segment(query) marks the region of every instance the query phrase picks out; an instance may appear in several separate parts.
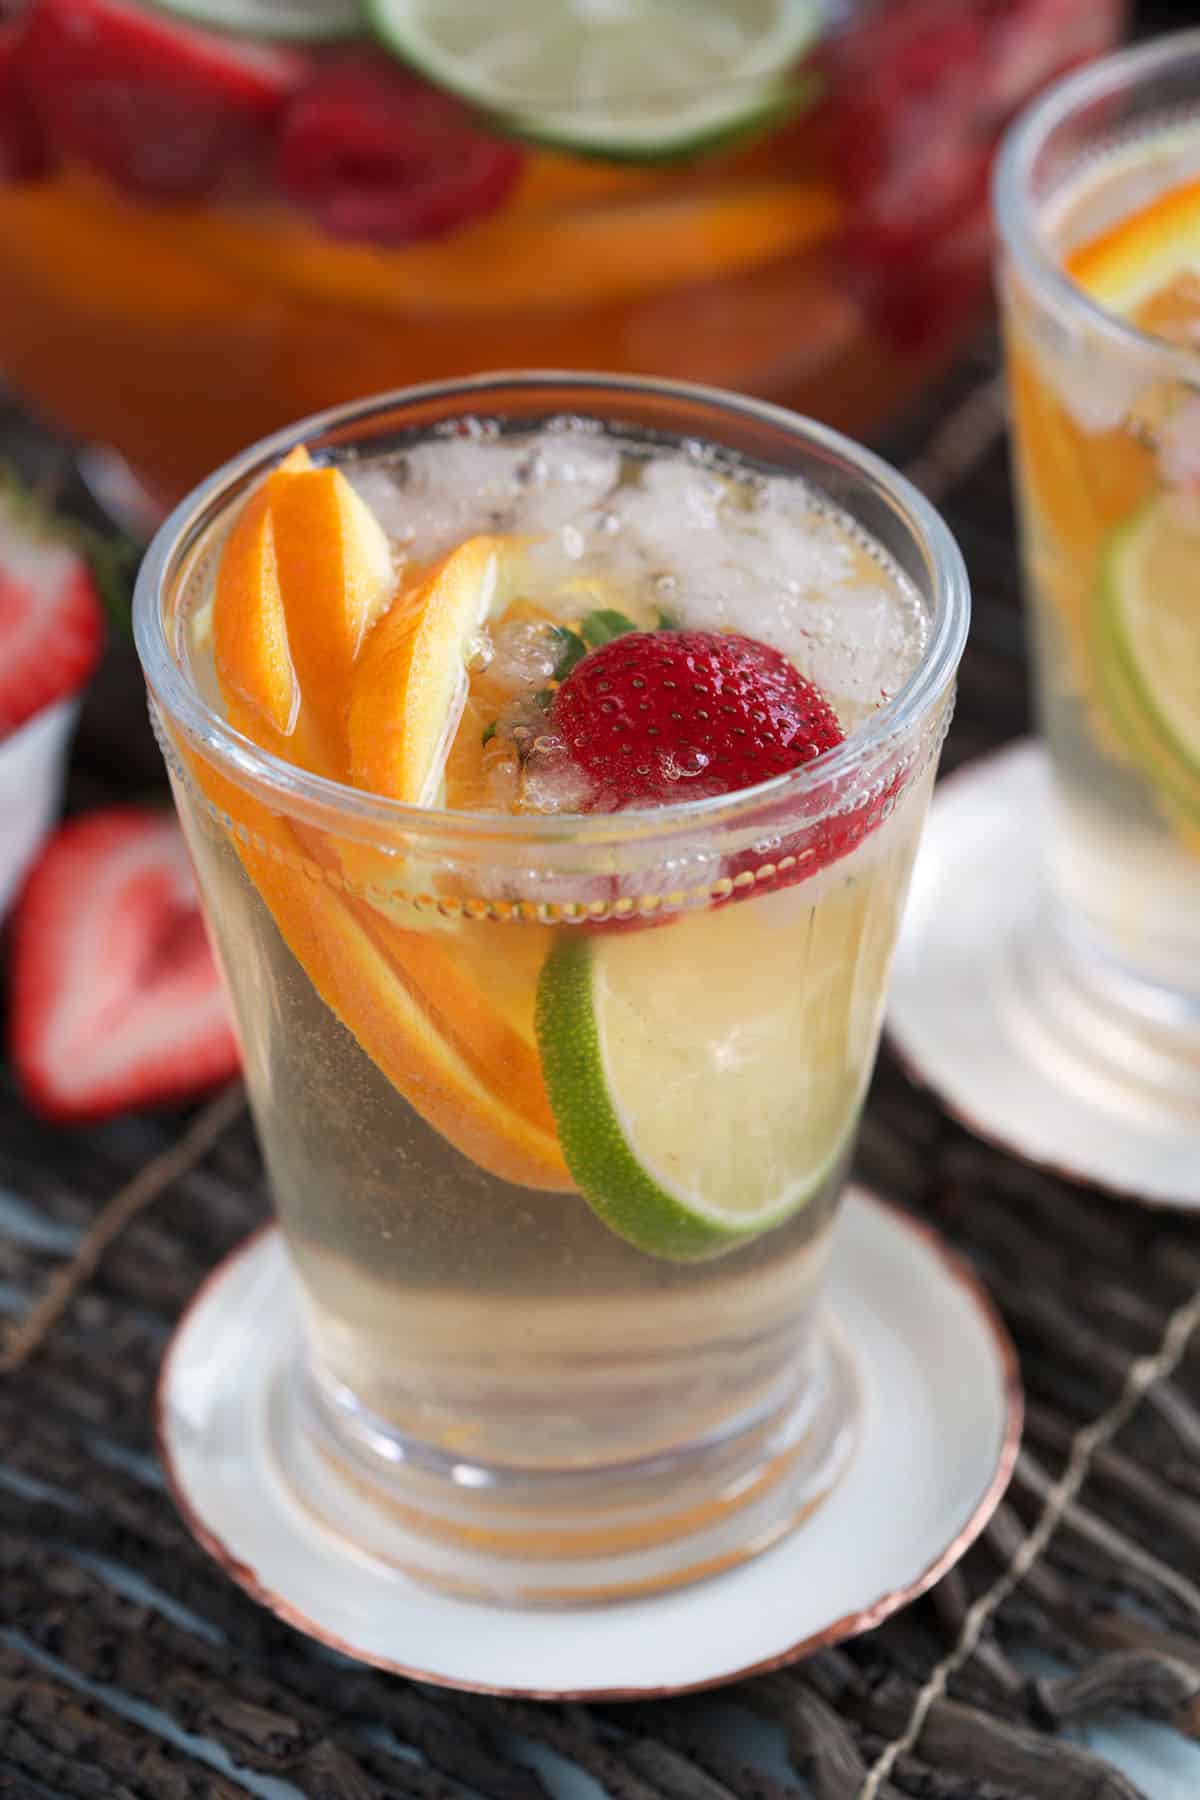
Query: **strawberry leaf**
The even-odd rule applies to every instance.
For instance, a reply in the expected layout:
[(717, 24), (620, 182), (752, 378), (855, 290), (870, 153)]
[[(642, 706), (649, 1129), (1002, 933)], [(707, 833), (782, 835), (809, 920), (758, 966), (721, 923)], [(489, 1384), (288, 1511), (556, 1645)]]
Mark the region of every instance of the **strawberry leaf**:
[(586, 653), (587, 647), (580, 635), (574, 630), (568, 627), (555, 625), (551, 629), (551, 635), (559, 653), (553, 672), (553, 679), (557, 682), (562, 682)]
[(580, 631), (583, 639), (589, 649), (596, 649), (617, 637), (634, 631), (638, 628), (626, 615), (614, 609), (592, 610), (581, 622)]

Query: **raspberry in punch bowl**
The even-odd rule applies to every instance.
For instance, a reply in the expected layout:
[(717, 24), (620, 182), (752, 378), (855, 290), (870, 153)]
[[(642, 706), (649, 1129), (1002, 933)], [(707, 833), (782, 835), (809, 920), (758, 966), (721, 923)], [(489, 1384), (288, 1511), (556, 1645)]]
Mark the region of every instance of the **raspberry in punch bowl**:
[(496, 10), (455, 0), (6, 0), (0, 25), (0, 368), (33, 407), (81, 442), (117, 452), (160, 508), (248, 442), (302, 414), (400, 384), (531, 364), (677, 375), (776, 397), (849, 429), (862, 429), (913, 391), (959, 339), (983, 296), (987, 261), (986, 165), (1003, 124), (1033, 88), (1116, 38), (1118, 0), (737, 0), (628, 0), (601, 8), (570, 0), (524, 0)]
[[(170, 582), (172, 676), (139, 629), (179, 802), (239, 1017), (247, 1074), (280, 1219), (303, 1293), (311, 1356), (278, 1451), (295, 1492), (394, 1564), (469, 1592), (561, 1600), (669, 1585), (760, 1550), (828, 1494), (853, 1451), (857, 1405), (851, 1361), (816, 1309), (839, 1189), (876, 1047), (888, 963), (945, 719), (966, 590), (941, 609), (932, 558), (856, 488), (895, 479), (851, 447), (788, 415), (698, 390), (531, 375), (399, 397), (334, 433), (262, 459), (240, 490), (212, 503)], [(352, 1527), (341, 1504), (348, 1470), (357, 1496)]]

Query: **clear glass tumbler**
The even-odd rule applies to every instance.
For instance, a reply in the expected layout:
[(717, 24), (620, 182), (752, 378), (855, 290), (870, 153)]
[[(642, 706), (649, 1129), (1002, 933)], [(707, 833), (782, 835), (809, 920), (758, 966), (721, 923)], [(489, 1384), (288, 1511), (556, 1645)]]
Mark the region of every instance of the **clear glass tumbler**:
[[(602, 377), (521, 375), (410, 390), (311, 419), (228, 464), (184, 502), (157, 536), (140, 574), (135, 623), (151, 704), (238, 1020), (251, 1100), (306, 1316), (308, 1355), (271, 1411), (271, 1454), (302, 1503), (368, 1553), (453, 1591), (547, 1603), (652, 1590), (711, 1572), (758, 1552), (828, 1494), (853, 1451), (859, 1405), (851, 1352), (817, 1306), (832, 1221), (877, 1043), (889, 958), (950, 705), (970, 605), (962, 559), (939, 517), (896, 473), (836, 434), (772, 407), (697, 388)], [(347, 468), (481, 417), (508, 431), (567, 414), (648, 442), (716, 445), (814, 484), (881, 543), (919, 594), (929, 625), (919, 666), (893, 699), (816, 765), (749, 790), (653, 811), (537, 817), (442, 811), (380, 799), (279, 762), (225, 722), (204, 660), (202, 617), (215, 551), (246, 491), (293, 445)], [(609, 1130), (587, 1044), (602, 990), (613, 1092), (663, 1168), (711, 1141), (736, 1165), (736, 1180), (777, 1198), (746, 1232), (700, 1229), (623, 1164), (608, 1217), (581, 1197), (564, 1160), (564, 1083), (580, 1082), (575, 1131)], [(559, 1006), (580, 1060), (546, 1067), (547, 1017)]]
[(1200, 1127), (1200, 537), (1200, 289), (1171, 263), (1172, 218), (1200, 174), (1200, 32), (1190, 32), (1118, 54), (1063, 82), (1027, 113), (1005, 146), (997, 173), (996, 198), (1024, 564), (1038, 711), (1051, 765), (1054, 809), (1047, 841), (1046, 900), (1018, 958), (1023, 997), (1063, 1077), (1094, 1099), (1177, 1131)]

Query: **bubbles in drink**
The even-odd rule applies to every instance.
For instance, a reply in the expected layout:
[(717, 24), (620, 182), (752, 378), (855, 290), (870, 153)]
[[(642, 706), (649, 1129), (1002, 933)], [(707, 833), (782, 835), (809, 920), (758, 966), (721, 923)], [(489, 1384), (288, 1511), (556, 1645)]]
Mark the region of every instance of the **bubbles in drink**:
[[(917, 666), (929, 624), (919, 596), (880, 546), (799, 477), (755, 472), (730, 454), (619, 438), (562, 418), (529, 435), (495, 435), (481, 424), (473, 433), (428, 441), (401, 456), (354, 471), (354, 482), (392, 535), (418, 564), (426, 564), (476, 531), (498, 531), (522, 539), (526, 610), (494, 627), (486, 648), (488, 684), (498, 696), (533, 695), (552, 681), (561, 653), (554, 624), (577, 626), (594, 610), (618, 611), (634, 628), (681, 627), (740, 633), (775, 646), (823, 689), (849, 731), (892, 698)], [(538, 811), (569, 808), (572, 785), (540, 767), (524, 784)]]

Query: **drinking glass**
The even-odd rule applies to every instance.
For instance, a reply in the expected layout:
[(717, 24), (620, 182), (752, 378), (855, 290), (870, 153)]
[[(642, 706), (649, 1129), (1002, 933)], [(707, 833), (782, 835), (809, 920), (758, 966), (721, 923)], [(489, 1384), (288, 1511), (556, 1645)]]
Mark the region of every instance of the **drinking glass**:
[[(248, 1089), (307, 1322), (307, 1354), (271, 1402), (268, 1452), (301, 1504), (366, 1552), (451, 1591), (544, 1604), (651, 1591), (729, 1566), (773, 1542), (827, 1496), (854, 1450), (859, 1409), (852, 1350), (818, 1304), (831, 1227), (873, 1059), (896, 926), (946, 724), (970, 606), (965, 571), (947, 527), (900, 475), (835, 433), (771, 406), (696, 387), (612, 377), (526, 374), (412, 389), (316, 417), (255, 447), (206, 481), (167, 520), (145, 559), (136, 596), (136, 632), (154, 717), (241, 1033)], [(893, 699), (816, 764), (755, 788), (663, 809), (596, 815), (504, 816), (404, 806), (285, 765), (234, 731), (223, 716), (204, 657), (206, 596), (222, 536), (249, 489), (295, 444), (347, 469), (481, 419), (514, 431), (566, 415), (650, 444), (707, 444), (808, 481), (874, 536), (915, 588), (929, 621), (920, 663)], [(598, 967), (630, 1013), (615, 1039), (637, 1063), (624, 1100), (666, 1160), (722, 1138), (724, 1110), (754, 1122), (730, 1148), (747, 1183), (770, 1179), (791, 1202), (741, 1237), (697, 1233), (689, 1216), (656, 1212), (635, 1172), (606, 1219), (573, 1190), (538, 1062), (545, 1007)], [(577, 1129), (609, 1128), (585, 1103)]]
[(1025, 585), (1031, 622), (1035, 698), (1052, 777), (1052, 811), (1045, 843), (1045, 899), (1017, 950), (1016, 969), (1022, 1015), (1036, 1026), (1030, 1044), (1076, 1092), (1147, 1129), (1186, 1134), (1200, 1117), (1200, 667), (1190, 664), (1183, 606), (1200, 581), (1200, 509), (1197, 499), (1200, 435), (1200, 337), (1187, 344), (1151, 334), (1091, 298), (1063, 266), (1071, 253), (1200, 173), (1200, 32), (1189, 32), (1115, 55), (1062, 83), (1030, 110), (1006, 144), (998, 167), (996, 197)]

